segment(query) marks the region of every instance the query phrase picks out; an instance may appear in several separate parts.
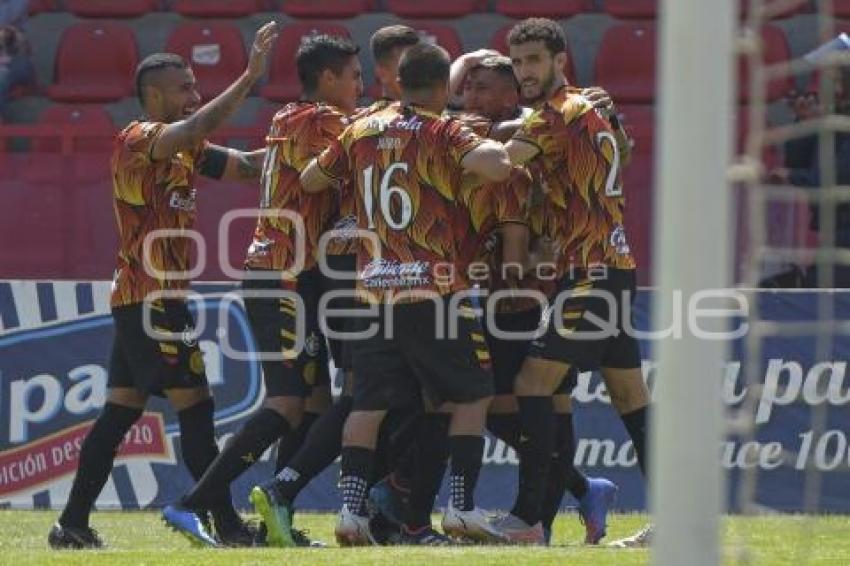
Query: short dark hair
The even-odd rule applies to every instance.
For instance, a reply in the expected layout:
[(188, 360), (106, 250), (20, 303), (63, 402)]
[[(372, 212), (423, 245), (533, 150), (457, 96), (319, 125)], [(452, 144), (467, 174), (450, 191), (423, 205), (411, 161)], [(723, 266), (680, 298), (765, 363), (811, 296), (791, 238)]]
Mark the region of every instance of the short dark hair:
[(472, 68), (469, 72), (470, 73), (480, 70), (489, 70), (494, 72), (503, 79), (511, 82), (517, 89), (519, 86), (514, 73), (512, 63), (510, 58), (505, 56), (500, 55), (496, 56), (494, 55), (485, 58)]
[(150, 74), (169, 68), (186, 69), (189, 67), (188, 62), (179, 55), (171, 53), (155, 53), (142, 60), (137, 67), (135, 74), (135, 87), (137, 96), (141, 104), (144, 104), (144, 91), (145, 82)]
[(529, 18), (517, 23), (509, 32), (507, 39), (509, 45), (519, 45), (535, 41), (543, 41), (548, 51), (553, 55), (566, 51), (567, 47), (566, 35), (561, 27), (556, 21), (546, 18)]
[(398, 75), (401, 86), (404, 90), (413, 91), (427, 90), (447, 82), (449, 78), (450, 68), (450, 59), (447, 52), (439, 46), (421, 42), (406, 50), (399, 63)]
[(391, 25), (380, 28), (371, 36), (370, 43), (370, 47), (374, 60), (379, 63), (383, 63), (391, 54), (394, 49), (402, 47), (410, 47), (419, 43), (421, 39), (418, 33), (411, 27), (404, 25)]
[(359, 54), (359, 47), (348, 38), (323, 34), (312, 34), (302, 38), (301, 42), (296, 54), (296, 63), (298, 77), (304, 91), (310, 93), (316, 90), (321, 72), (330, 69), (334, 74), (339, 75), (351, 57)]

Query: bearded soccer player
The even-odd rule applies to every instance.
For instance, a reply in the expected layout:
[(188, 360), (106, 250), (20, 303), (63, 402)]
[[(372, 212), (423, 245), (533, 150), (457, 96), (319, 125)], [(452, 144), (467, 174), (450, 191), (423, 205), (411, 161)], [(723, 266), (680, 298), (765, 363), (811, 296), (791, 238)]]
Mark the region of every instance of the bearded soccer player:
[[(485, 326), (487, 340), (492, 355), (496, 395), (490, 408), (487, 426), (491, 432), (516, 449), (519, 444), (519, 421), (513, 382), (528, 352), (530, 340), (515, 337), (516, 333), (534, 334), (541, 322), (541, 298), (553, 299), (554, 283), (543, 270), (548, 266), (542, 264), (523, 274), (517, 273), (515, 268), (524, 262), (513, 262), (527, 250), (533, 255), (539, 250), (543, 234), (529, 231), (528, 219), (538, 213), (542, 198), (540, 186), (529, 179), (526, 185), (526, 214), (521, 223), (506, 224), (499, 227), (484, 225), (476, 229), (490, 240), (478, 249), (474, 263), (487, 266), (487, 287), (491, 293), (519, 290), (518, 297), (487, 301), (487, 307), (494, 314)], [(588, 478), (574, 466), (575, 447), (571, 412), (570, 395), (577, 372), (574, 367), (567, 378), (563, 379), (554, 396), (554, 443), (550, 464), (550, 472), (541, 511), (542, 528), (524, 532), (527, 537), (520, 542), (536, 544), (548, 543), (551, 538), (551, 530), (565, 490), (569, 490), (579, 503), (579, 514), (586, 527), (586, 542), (597, 543), (604, 528), (607, 510), (617, 487), (605, 478)], [(474, 129), (476, 115), (486, 119), (477, 126), (479, 133), (487, 135), (494, 124), (530, 115), (531, 109), (519, 106), (518, 87), (509, 58), (502, 56), (486, 56), (466, 73), (463, 91), (463, 108)], [(479, 200), (479, 208), (507, 206), (491, 198)], [(591, 93), (603, 101), (607, 94), (596, 89)], [(514, 337), (501, 336), (501, 332), (513, 333)], [(509, 250), (519, 244), (525, 249)], [(479, 212), (476, 217), (486, 216)]]
[[(266, 393), (263, 405), (240, 429), (194, 487), (177, 506), (168, 506), (163, 513), (166, 521), (197, 542), (206, 545), (211, 537), (197, 535), (181, 526), (195, 524), (198, 514), (211, 508), (222, 492), (229, 493), (229, 485), (279, 439), (297, 433), (303, 419), (308, 397), (329, 398), (326, 345), (318, 323), (318, 312), (321, 289), (315, 254), (318, 241), (337, 204), (332, 193), (305, 195), (300, 190), (298, 176), (305, 165), (341, 133), (362, 92), (361, 72), (357, 46), (347, 39), (317, 35), (304, 38), (297, 52), (296, 63), (303, 90), (303, 100), (287, 105), (275, 115), (267, 139), (267, 151), (263, 171), (260, 204), (261, 213), (246, 260), (246, 272), (243, 287), (245, 307), (261, 356)], [(269, 530), (270, 544), (290, 546), (306, 542), (286, 528), (281, 541), (274, 538), (281, 531)], [(304, 319), (304, 329), (299, 328), (298, 318)]]
[[(631, 313), (625, 304), (633, 300), (636, 288), (634, 260), (630, 252), (623, 224), (624, 199), (620, 176), (619, 149), (611, 116), (594, 108), (580, 90), (568, 86), (562, 71), (566, 56), (566, 41), (561, 27), (552, 20), (532, 18), (515, 25), (508, 37), (514, 71), (525, 99), (537, 102), (536, 109), (506, 146), (514, 164), (525, 164), (537, 159), (544, 188), (542, 205), (531, 217), (532, 230), (541, 234), (557, 252), (555, 270), (558, 281), (558, 296), (548, 311), (546, 332), (534, 341), (513, 385), (520, 411), (520, 482), (517, 500), (511, 512), (496, 525), (507, 537), (521, 539), (539, 523), (553, 441), (551, 422), (553, 411), (552, 396), (570, 369), (600, 370), (612, 399), (632, 439), (643, 472), (646, 460), (646, 414), (649, 397), (640, 369), (641, 361), (638, 341), (624, 330), (623, 316)], [(609, 322), (614, 317), (618, 332), (599, 335), (600, 329), (588, 320), (587, 313)], [(594, 537), (604, 537), (605, 524)]]
[[(271, 22), (257, 31), (247, 68), (240, 78), (216, 98), (202, 107), (192, 70), (180, 56), (155, 53), (141, 62), (136, 72), (137, 92), (146, 117), (129, 125), (118, 136), (112, 158), (113, 192), (120, 245), (111, 301), (116, 333), (111, 356), (106, 404), (81, 447), (78, 468), (66, 507), (48, 537), (53, 548), (98, 548), (104, 544), (89, 524), (89, 514), (110, 473), (120, 443), (134, 422), (140, 417), (150, 394), (166, 397), (178, 412), (183, 460), (196, 480), (219, 453), (214, 438), (213, 406), (200, 350), (195, 341), (188, 345), (179, 336), (193, 330), (193, 321), (184, 298), (189, 282), (185, 277), (190, 261), (190, 246), (184, 237), (171, 235), (155, 237), (155, 230), (190, 231), (195, 220), (195, 174), (228, 180), (258, 178), (263, 151), (248, 154), (208, 144), (206, 140), (236, 109), (265, 69), (267, 56), (277, 36), (277, 25)], [(245, 536), (245, 528), (225, 492), (210, 507), (221, 539)]]
[[(500, 145), (480, 138), (456, 120), (440, 116), (448, 99), (449, 56), (439, 47), (422, 43), (406, 50), (398, 66), (403, 101), (350, 125), (338, 140), (301, 174), (302, 184), (307, 191), (323, 190), (338, 180), (356, 178), (358, 225), (373, 232), (376, 238), (358, 248), (358, 288), (363, 298), (380, 313), (376, 321), (367, 320), (361, 330), (377, 330), (354, 344), (354, 408), (344, 429), (341, 471), (343, 505), (335, 531), (341, 545), (373, 544), (365, 504), (379, 426), (388, 409), (406, 404), (423, 387), (436, 404), (453, 403), (450, 432), (451, 498), (442, 526), (450, 534), (485, 540), (499, 539), (482, 511), (474, 506), (473, 494), (482, 462), (484, 420), (492, 392), (492, 378), (487, 369), (489, 355), (473, 310), (455, 295), (469, 288), (466, 276), (457, 271), (459, 235), (469, 228), (457, 223), (457, 194), (466, 172), (494, 182), (505, 180), (511, 171)], [(434, 539), (447, 540), (432, 529), (429, 521), (418, 533), (409, 533), (406, 542), (432, 544)], [(444, 332), (450, 310), (459, 310), (451, 322), (457, 325), (456, 339), (446, 339)], [(430, 511), (434, 494), (420, 502)], [(459, 308), (451, 309), (453, 296)]]

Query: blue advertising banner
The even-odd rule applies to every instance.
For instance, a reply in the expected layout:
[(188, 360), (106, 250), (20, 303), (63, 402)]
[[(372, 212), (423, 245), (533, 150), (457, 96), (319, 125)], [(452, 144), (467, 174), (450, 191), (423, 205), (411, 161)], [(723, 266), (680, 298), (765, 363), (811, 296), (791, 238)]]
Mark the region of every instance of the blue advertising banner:
[[(81, 441), (104, 402), (110, 349), (114, 330), (108, 308), (109, 282), (62, 282), (0, 281), (0, 505), (18, 508), (61, 507), (67, 498)], [(718, 450), (729, 474), (730, 508), (736, 509), (735, 490), (743, 469), (757, 470), (757, 504), (783, 511), (802, 511), (805, 479), (815, 471), (823, 472), (820, 511), (850, 513), (850, 382), (847, 378), (850, 336), (835, 334), (830, 352), (819, 352), (813, 336), (774, 337), (763, 340), (757, 368), (756, 401), (751, 414), (759, 426), (755, 442), (729, 437)], [(195, 303), (201, 346), (215, 399), (218, 442), (223, 444), (262, 400), (264, 393), (259, 362), (223, 355), (224, 338), (232, 350), (249, 353), (255, 347), (243, 310), (233, 299), (231, 284), (199, 284), (194, 287), (203, 299)], [(180, 462), (180, 441), (174, 412), (162, 400), (152, 399), (146, 413), (124, 440), (113, 472), (97, 504), (101, 508), (155, 508), (176, 500), (191, 486), (189, 474)], [(646, 504), (645, 489), (630, 442), (597, 374), (583, 373), (573, 394), (577, 442), (576, 463), (591, 476), (607, 476), (620, 486), (618, 509), (643, 510)], [(516, 482), (516, 454), (501, 442), (488, 438), (477, 500), (484, 508), (503, 509), (511, 506)], [(819, 292), (760, 292), (757, 307), (762, 321), (817, 321)], [(747, 392), (744, 337), (730, 342), (729, 362), (717, 370), (726, 406), (732, 411), (740, 408)], [(336, 486), (337, 468), (334, 464), (301, 493), (297, 506), (312, 510), (337, 510), (340, 503)], [(233, 485), (234, 500), (239, 508), (248, 508), (247, 491), (273, 473), (270, 452)], [(648, 330), (652, 291), (640, 292), (635, 309), (636, 329)], [(685, 376), (659, 376), (651, 357), (651, 342), (643, 340), (644, 374), (650, 385), (658, 379), (689, 379)], [(833, 294), (835, 319), (850, 321), (850, 294)], [(826, 409), (826, 425), (820, 432), (812, 428), (812, 411), (819, 407)], [(567, 496), (564, 506), (575, 505)]]

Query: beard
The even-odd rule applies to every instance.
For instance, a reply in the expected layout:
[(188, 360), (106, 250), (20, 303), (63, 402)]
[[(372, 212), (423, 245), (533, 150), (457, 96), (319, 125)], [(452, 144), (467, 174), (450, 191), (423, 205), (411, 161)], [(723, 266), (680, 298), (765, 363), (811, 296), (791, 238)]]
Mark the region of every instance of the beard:
[(526, 97), (524, 90), (522, 92), (523, 96), (521, 102), (525, 105), (533, 106), (549, 97), (552, 88), (556, 80), (556, 75), (554, 65), (554, 63), (550, 68), (547, 74), (540, 82), (540, 90), (535, 95)]

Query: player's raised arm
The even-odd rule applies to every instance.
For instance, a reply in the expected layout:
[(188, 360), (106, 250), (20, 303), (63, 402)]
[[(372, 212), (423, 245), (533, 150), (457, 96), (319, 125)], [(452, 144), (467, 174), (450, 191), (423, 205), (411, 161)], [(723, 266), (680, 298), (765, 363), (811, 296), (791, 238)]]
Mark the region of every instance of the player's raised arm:
[[(265, 71), (268, 55), (277, 37), (277, 23), (269, 22), (257, 31), (248, 64), (242, 75), (221, 94), (194, 112), (187, 112), (188, 116), (166, 126), (158, 136), (151, 150), (151, 156), (155, 161), (168, 158), (178, 151), (195, 147), (226, 121), (233, 113)], [(188, 79), (179, 88), (194, 90), (194, 77), (188, 72)], [(140, 81), (140, 90), (147, 86)]]
[(470, 70), (486, 58), (501, 55), (498, 51), (490, 49), (481, 49), (461, 55), (451, 65), (449, 79), (449, 88), (450, 98), (449, 102), (451, 106), (462, 106), (462, 92), (465, 79)]

